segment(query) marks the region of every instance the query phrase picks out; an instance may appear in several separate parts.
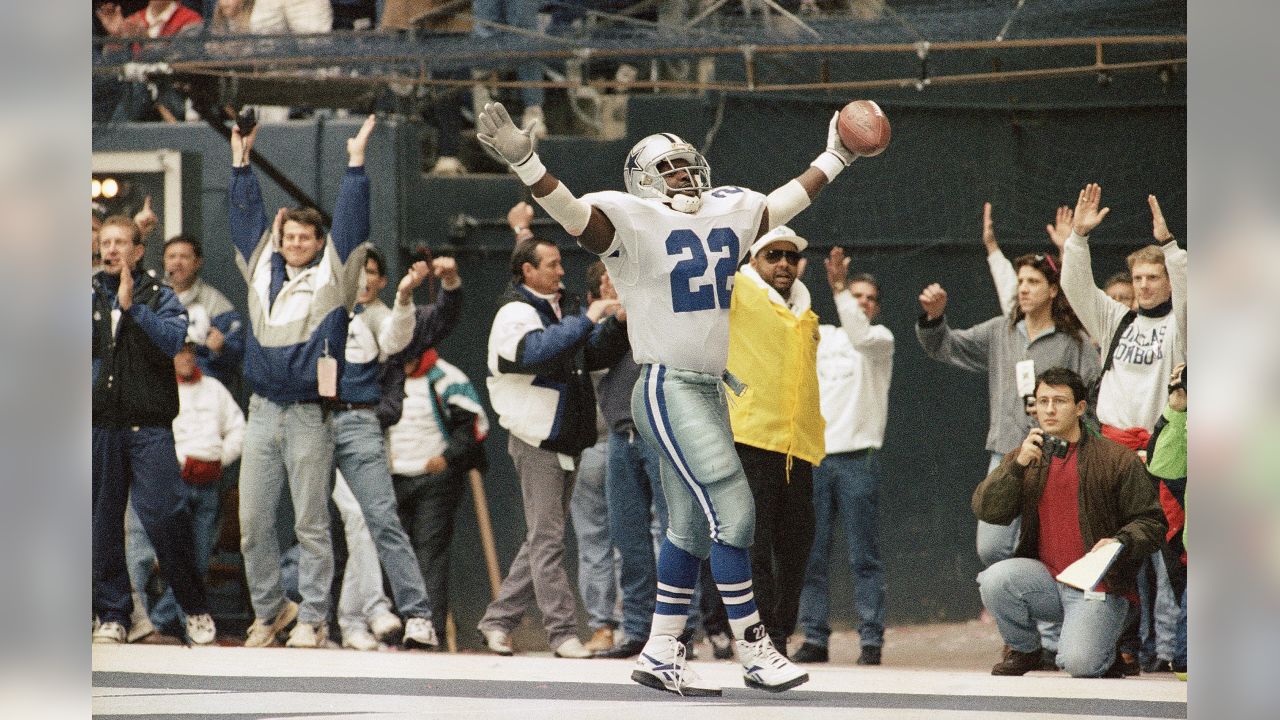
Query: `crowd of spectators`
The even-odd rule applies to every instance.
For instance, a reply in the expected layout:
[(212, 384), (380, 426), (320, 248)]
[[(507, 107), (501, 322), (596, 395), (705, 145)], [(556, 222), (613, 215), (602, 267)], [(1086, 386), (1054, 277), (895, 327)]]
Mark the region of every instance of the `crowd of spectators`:
[[(392, 642), (435, 649), (448, 611), (448, 554), (467, 471), (484, 468), (488, 416), (471, 381), (434, 348), (460, 321), (462, 286), (457, 262), (444, 256), (411, 264), (386, 306), (387, 261), (369, 242), (369, 186), (363, 151), (376, 122), (372, 116), (352, 139), (331, 226), (312, 208), (266, 210), (249, 158), (257, 131), (232, 130), (231, 237), (248, 291), (247, 323), (226, 298), (200, 279), (203, 243), (184, 234), (164, 242), (164, 279), (139, 263), (157, 220), (148, 203), (135, 217), (94, 218), (93, 367), (94, 642), (123, 643), (160, 631), (205, 644), (217, 637), (204, 586), (222, 489), (238, 460), (240, 546), (254, 617), (244, 645), (304, 647), (327, 647), (333, 622), (345, 647), (370, 650)], [(1171, 235), (1156, 197), (1148, 197), (1154, 243), (1133, 251), (1126, 271), (1095, 282), (1088, 237), (1107, 217), (1099, 185), (1089, 185), (1045, 227), (1053, 248), (1008, 260), (998, 247), (989, 203), (981, 232), (1002, 314), (964, 330), (947, 323), (948, 291), (933, 283), (920, 292), (916, 337), (929, 358), (988, 376), (987, 473), (973, 493), (981, 599), (1008, 644), (994, 674), (1060, 669), (1081, 677), (1185, 670), (1186, 253)], [(520, 481), (527, 535), (478, 628), (488, 650), (505, 656), (517, 652), (510, 635), (536, 603), (556, 657), (632, 657), (645, 645), (655, 608), (655, 535), (668, 521), (652, 447), (638, 439), (630, 396), (640, 371), (629, 351), (626, 314), (603, 264), (591, 266), (582, 300), (567, 287), (558, 247), (531, 233), (532, 206), (513, 207), (511, 275), (490, 333), (487, 389)], [(729, 415), (756, 511), (751, 562), (760, 614), (783, 655), (797, 626), (804, 634), (793, 659), (812, 664), (829, 660), (829, 552), (838, 516), (848, 537), (862, 664), (878, 665), (884, 650), (885, 584), (876, 517), (895, 338), (882, 324), (879, 280), (849, 271), (851, 260), (837, 247), (824, 262), (839, 324), (821, 324), (802, 278), (808, 241), (782, 225), (756, 241), (734, 279), (728, 377), (744, 382)], [(107, 2), (96, 13), (112, 36), (179, 32), (201, 21), (190, 8), (155, 2), (129, 15)], [(1077, 589), (1054, 579), (1082, 555), (1122, 545), (1100, 583)], [(289, 27), (305, 15), (305, 4), (218, 2), (214, 20), (267, 14)], [(579, 587), (593, 636), (578, 638), (575, 592), (563, 565), (567, 517), (578, 537)], [(338, 584), (329, 498), (339, 510), (347, 552)], [(429, 280), (440, 285), (433, 303), (415, 305), (413, 292)], [(231, 399), (244, 383), (251, 392), (247, 420)], [(281, 547), (279, 526), (291, 522), (296, 552)], [(290, 551), (297, 555), (295, 583), (281, 570)], [(169, 590), (158, 598), (146, 597), (157, 573)], [(716, 597), (714, 583), (702, 581), (701, 600)], [(285, 490), (292, 521), (277, 517)], [(527, 105), (522, 131), (538, 134)]]

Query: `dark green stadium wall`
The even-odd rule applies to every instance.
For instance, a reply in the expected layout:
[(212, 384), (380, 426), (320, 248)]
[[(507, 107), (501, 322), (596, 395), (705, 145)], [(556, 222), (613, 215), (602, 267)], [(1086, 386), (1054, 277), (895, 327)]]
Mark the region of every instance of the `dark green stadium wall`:
[[(873, 273), (882, 281), (883, 321), (897, 338), (881, 501), (881, 524), (891, 624), (972, 619), (979, 611), (970, 493), (986, 469), (986, 379), (926, 359), (914, 337), (919, 290), (938, 281), (950, 291), (949, 320), (964, 328), (999, 312), (979, 237), (982, 202), (994, 202), (998, 237), (1009, 256), (1049, 248), (1044, 229), (1058, 204), (1072, 204), (1083, 182), (1099, 181), (1112, 212), (1094, 239), (1094, 272), (1099, 279), (1123, 268), (1125, 254), (1151, 238), (1145, 194), (1158, 194), (1176, 234), (1184, 236), (1186, 196), (1186, 108), (1178, 105), (1080, 110), (934, 107), (885, 103), (895, 140), (881, 157), (859, 160), (791, 226), (810, 240), (808, 280), (823, 322), (836, 322), (821, 270), (820, 259), (832, 245), (843, 245), (853, 258), (853, 270)], [(467, 293), (464, 321), (440, 352), (469, 374), (484, 397), (486, 339), (499, 294), (508, 279), (509, 236), (502, 222), (507, 207), (523, 197), (522, 188), (510, 177), (432, 178), (421, 176), (417, 154), (422, 128), (412, 124), (386, 121), (370, 142), (369, 171), (374, 183), (374, 241), (388, 250), (397, 279), (405, 257), (395, 250), (423, 243), (458, 256)], [(753, 97), (718, 99), (632, 97), (627, 140), (610, 143), (552, 137), (540, 148), (547, 166), (577, 192), (621, 188), (621, 165), (629, 144), (652, 131), (676, 132), (707, 150), (716, 183), (742, 185), (767, 192), (802, 171), (825, 142), (827, 120), (840, 103)], [(199, 208), (200, 227), (186, 227), (206, 240), (206, 278), (243, 308), (245, 292), (227, 240), (226, 188), (229, 176), (227, 143), (203, 125), (95, 126), (94, 151), (173, 149), (201, 155), (199, 197), (183, 199)], [(256, 148), (330, 209), (345, 162), (344, 141), (358, 126), (354, 119), (264, 128)], [(462, 645), (468, 646), (489, 592), (469, 495), (459, 519), (451, 593)], [(516, 476), (506, 452), (506, 435), (491, 415), (494, 430), (487, 445), (492, 467), (486, 483), (503, 571), (514, 556), (525, 531)], [(843, 541), (832, 552), (833, 625), (855, 626)], [(589, 257), (556, 228), (543, 228), (565, 251), (567, 285), (580, 290)], [(263, 179), (268, 208), (292, 203), (275, 184)], [(451, 220), (463, 212), (481, 224), (450, 237)], [(576, 577), (572, 537), (566, 555), (570, 575)], [(526, 641), (546, 642), (536, 628)]]

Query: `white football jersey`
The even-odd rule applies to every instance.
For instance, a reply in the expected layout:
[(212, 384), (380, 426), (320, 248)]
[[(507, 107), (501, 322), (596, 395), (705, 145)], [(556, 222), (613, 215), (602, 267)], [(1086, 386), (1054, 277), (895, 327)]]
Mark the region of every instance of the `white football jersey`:
[(765, 195), (743, 188), (724, 186), (704, 193), (702, 207), (694, 214), (676, 211), (661, 202), (614, 191), (587, 194), (583, 199), (606, 214), (616, 230), (613, 242), (601, 255), (627, 314), (628, 335), (636, 363), (652, 363), (719, 376), (726, 370), (729, 336), (729, 312), (734, 273), (757, 236), (765, 206)]

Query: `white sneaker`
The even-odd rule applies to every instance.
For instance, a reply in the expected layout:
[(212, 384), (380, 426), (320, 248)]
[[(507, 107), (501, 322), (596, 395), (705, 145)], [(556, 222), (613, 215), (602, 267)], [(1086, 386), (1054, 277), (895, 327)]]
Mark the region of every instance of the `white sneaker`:
[(213, 643), (216, 637), (216, 627), (210, 614), (206, 613), (187, 617), (186, 626), (187, 635), (193, 644), (200, 645), (207, 645)]
[(354, 628), (349, 631), (344, 630), (342, 634), (342, 647), (363, 651), (371, 651), (379, 649), (379, 642), (369, 630), (362, 628)]
[(299, 621), (292, 630), (286, 643), (286, 647), (295, 648), (306, 648), (311, 649), (325, 647), (328, 639), (327, 624), (323, 622), (317, 623), (308, 623)]
[(133, 609), (130, 617), (131, 625), (127, 633), (127, 642), (132, 643), (148, 636), (156, 631), (155, 625), (151, 622), (145, 606), (139, 593), (133, 591), (132, 596)]
[(736, 641), (737, 653), (744, 670), (744, 682), (749, 687), (779, 693), (807, 682), (809, 678), (807, 673), (778, 652), (768, 636), (764, 635), (761, 639), (751, 642), (740, 640)]
[(403, 640), (403, 645), (407, 648), (416, 648), (429, 649), (437, 647), (439, 643), (436, 632), (430, 620), (425, 618), (410, 618), (405, 625)]
[(572, 637), (556, 647), (553, 654), (558, 658), (581, 659), (590, 658), (592, 655), (592, 651), (588, 650), (577, 637)]
[(126, 642), (126, 631), (123, 625), (118, 622), (110, 621), (100, 623), (93, 633), (91, 641), (95, 644), (122, 644)]
[(638, 657), (631, 677), (633, 681), (649, 687), (686, 696), (719, 696), (723, 693), (720, 688), (707, 685), (694, 670), (685, 665), (685, 646), (672, 636), (661, 635), (650, 638)]
[(499, 630), (488, 630), (478, 627), (486, 646), (490, 651), (503, 656), (511, 656), (514, 652), (512, 644), (509, 636), (505, 631)]
[(277, 636), (296, 618), (298, 611), (298, 604), (290, 600), (286, 600), (285, 604), (271, 621), (255, 620), (248, 629), (247, 639), (244, 644), (245, 647), (267, 647), (275, 643)]
[(382, 642), (393, 643), (398, 641), (403, 628), (400, 618), (389, 612), (385, 612), (378, 615), (368, 622), (374, 638)]

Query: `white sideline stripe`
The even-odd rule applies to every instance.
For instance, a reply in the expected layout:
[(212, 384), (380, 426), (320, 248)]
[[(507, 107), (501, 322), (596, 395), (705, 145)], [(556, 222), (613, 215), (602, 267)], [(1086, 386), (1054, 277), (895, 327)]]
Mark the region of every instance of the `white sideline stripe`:
[(692, 588), (682, 588), (666, 584), (659, 581), (657, 585), (658, 590), (689, 595), (693, 595), (694, 589)]
[(722, 602), (727, 605), (736, 605), (743, 604), (754, 599), (754, 593), (748, 593), (745, 595), (728, 597), (722, 596)]
[(750, 579), (740, 583), (725, 584), (717, 583), (717, 588), (723, 592), (730, 592), (750, 589), (752, 585), (752, 581)]
[(708, 499), (702, 489), (693, 478), (691, 471), (685, 466), (670, 435), (663, 419), (662, 408), (659, 404), (657, 398), (658, 378), (659, 372), (651, 365), (647, 384), (646, 393), (655, 423), (655, 431), (669, 459), (676, 468), (699, 503), (709, 523), (712, 540), (717, 540), (719, 536), (718, 529), (712, 520), (713, 516)]

